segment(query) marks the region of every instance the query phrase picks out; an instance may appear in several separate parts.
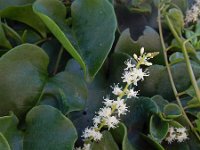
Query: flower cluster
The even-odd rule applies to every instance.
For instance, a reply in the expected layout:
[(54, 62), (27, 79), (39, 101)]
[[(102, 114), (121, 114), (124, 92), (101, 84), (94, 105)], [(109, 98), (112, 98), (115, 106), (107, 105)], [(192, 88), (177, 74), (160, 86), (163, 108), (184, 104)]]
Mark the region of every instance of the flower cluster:
[(182, 142), (188, 139), (188, 136), (186, 132), (187, 131), (186, 128), (182, 127), (184, 128), (178, 128), (170, 127), (168, 131), (168, 136), (165, 138), (165, 142), (166, 140), (170, 145), (173, 141)]
[(200, 14), (200, 0), (195, 0), (195, 2), (189, 10), (187, 10), (185, 19), (185, 23), (188, 24), (190, 22), (196, 22), (197, 21)]
[(126, 115), (128, 108), (126, 105), (125, 100), (132, 98), (137, 97), (139, 91), (135, 91), (133, 87), (132, 89), (132, 85), (138, 86), (137, 85), (138, 81), (144, 80), (144, 77), (149, 75), (148, 73), (143, 71), (140, 67), (142, 65), (150, 66), (153, 63), (148, 62), (149, 59), (154, 57), (157, 53), (144, 53), (144, 48), (141, 48), (139, 58), (135, 53), (133, 57), (135, 59), (136, 63), (131, 59), (125, 61), (126, 69), (125, 67), (124, 72), (121, 78), (126, 84), (124, 88), (117, 83), (112, 86), (111, 85), (112, 90), (112, 94), (117, 98), (112, 99), (108, 97), (102, 99), (105, 101), (103, 101), (104, 107), (99, 110), (96, 114), (96, 115), (93, 119), (93, 126), (85, 129), (82, 136), (85, 144), (83, 148), (76, 148), (76, 150), (89, 150), (90, 148), (90, 142), (93, 141), (97, 141), (101, 140), (102, 136), (101, 132), (100, 132), (103, 127), (108, 129), (109, 130), (112, 128), (116, 128), (120, 120), (121, 115)]

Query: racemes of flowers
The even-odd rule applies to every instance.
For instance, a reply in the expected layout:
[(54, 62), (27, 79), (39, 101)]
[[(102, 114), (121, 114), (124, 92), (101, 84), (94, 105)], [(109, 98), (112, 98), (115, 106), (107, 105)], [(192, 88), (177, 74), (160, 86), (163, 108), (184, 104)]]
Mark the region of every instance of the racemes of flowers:
[(132, 55), (136, 62), (136, 65), (131, 58), (125, 61), (126, 69), (125, 67), (124, 72), (122, 75), (122, 81), (127, 84), (124, 88), (119, 85), (119, 82), (118, 84), (114, 84), (114, 86), (111, 86), (112, 90), (112, 94), (114, 94), (116, 98), (117, 99), (111, 99), (108, 97), (103, 98), (104, 102), (103, 100), (104, 107), (99, 110), (96, 114), (96, 115), (93, 119), (93, 126), (91, 127), (87, 127), (84, 131), (82, 137), (84, 141), (84, 145), (83, 148), (79, 147), (80, 148), (76, 148), (76, 150), (90, 150), (91, 142), (94, 141), (100, 141), (102, 138), (101, 130), (103, 127), (108, 129), (109, 130), (112, 128), (116, 128), (120, 120), (121, 115), (126, 115), (127, 111), (128, 111), (128, 107), (125, 102), (126, 100), (130, 98), (137, 97), (138, 93), (139, 92), (134, 90), (133, 86), (137, 86), (138, 82), (144, 80), (144, 77), (149, 76), (148, 72), (142, 70), (141, 65), (149, 66), (153, 64), (148, 60), (158, 54), (156, 53), (144, 53), (144, 49), (143, 46), (140, 50), (140, 56), (135, 55), (137, 54)]
[(165, 139), (165, 141), (166, 141), (170, 144), (175, 141), (180, 142), (182, 142), (188, 139), (188, 136), (186, 132), (187, 131), (185, 127), (179, 128), (170, 127), (168, 130), (168, 135)]

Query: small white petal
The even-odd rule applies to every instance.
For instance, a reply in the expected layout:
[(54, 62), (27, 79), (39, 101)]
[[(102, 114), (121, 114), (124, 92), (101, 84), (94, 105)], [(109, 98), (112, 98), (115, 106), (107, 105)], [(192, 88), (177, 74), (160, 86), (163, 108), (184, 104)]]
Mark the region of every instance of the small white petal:
[(119, 96), (123, 91), (122, 92), (122, 87), (118, 87), (120, 86), (117, 84), (116, 85), (115, 84), (113, 88), (111, 85), (112, 90), (113, 89), (112, 93), (115, 95)]
[(142, 56), (144, 53), (144, 48), (143, 46), (140, 50), (140, 55)]
[(112, 111), (110, 107), (104, 107), (103, 109), (102, 107), (98, 113), (100, 117), (105, 117), (105, 118), (110, 116)]
[(138, 56), (135, 54), (133, 54), (134, 59), (137, 60), (138, 60)]

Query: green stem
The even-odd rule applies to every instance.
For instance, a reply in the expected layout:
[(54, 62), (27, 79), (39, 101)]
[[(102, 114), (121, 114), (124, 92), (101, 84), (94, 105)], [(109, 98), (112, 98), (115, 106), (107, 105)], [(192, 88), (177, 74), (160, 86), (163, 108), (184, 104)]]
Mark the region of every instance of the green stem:
[(187, 116), (187, 114), (185, 112), (179, 97), (178, 96), (178, 92), (177, 92), (175, 84), (173, 78), (170, 68), (170, 67), (167, 56), (165, 43), (164, 40), (162, 29), (161, 21), (161, 17), (160, 10), (158, 10), (158, 21), (159, 31), (161, 42), (162, 45), (164, 58), (166, 66), (168, 72), (169, 78), (172, 88), (173, 91), (176, 98), (178, 104), (181, 109), (183, 115), (189, 125), (191, 129), (194, 133), (198, 139), (199, 141), (200, 139), (200, 137), (196, 131), (193, 125)]
[(124, 96), (128, 89), (129, 85), (128, 83), (127, 83), (124, 89), (123, 88), (123, 92), (117, 97), (120, 99)]
[(59, 52), (55, 66), (53, 74), (54, 75), (57, 73), (59, 65), (63, 52), (63, 48), (62, 46)]
[(182, 46), (182, 50), (185, 58), (186, 64), (190, 78), (196, 94), (197, 98), (200, 104), (200, 91), (195, 77), (193, 72), (192, 67), (190, 62), (189, 57), (187, 53), (187, 51), (185, 45), (187, 43), (184, 42)]
[(187, 70), (189, 74), (192, 85), (194, 88), (198, 101), (200, 102), (200, 94), (197, 82), (193, 72), (189, 57), (187, 52), (186, 48), (185, 44), (186, 46), (187, 41), (184, 41), (184, 43), (180, 37), (179, 37), (177, 33), (173, 27), (173, 26), (168, 16), (166, 14), (166, 19), (170, 29), (172, 33), (181, 46), (182, 51), (184, 55), (185, 61), (186, 62)]
[(33, 44), (38, 45), (46, 41), (47, 39), (48, 41), (48, 38), (45, 38), (41, 39), (35, 42), (35, 43)]

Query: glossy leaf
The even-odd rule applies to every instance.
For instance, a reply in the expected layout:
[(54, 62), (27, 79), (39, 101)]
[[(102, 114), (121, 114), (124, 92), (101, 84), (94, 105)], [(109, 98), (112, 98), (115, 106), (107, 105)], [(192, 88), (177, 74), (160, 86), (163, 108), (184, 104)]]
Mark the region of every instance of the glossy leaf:
[(30, 26), (40, 33), (43, 37), (46, 37), (46, 31), (45, 26), (42, 22), (40, 18), (34, 13), (32, 9), (32, 5), (27, 5), (29, 6), (20, 6), (16, 7), (12, 6), (2, 10), (0, 10), (0, 16), (3, 18), (7, 18), (9, 19), (18, 21), (26, 24)]
[[(19, 118), (23, 117), (29, 109), (40, 103), (40, 101), (44, 100), (46, 95), (44, 94), (49, 94), (49, 97), (53, 97), (54, 101), (62, 104), (59, 108), (62, 106), (62, 110), (66, 113), (76, 110), (80, 110), (83, 108), (87, 94), (87, 89), (84, 81), (75, 75), (65, 72), (60, 73), (55, 76), (51, 78), (48, 77), (47, 68), (49, 61), (47, 54), (40, 48), (36, 46), (29, 44), (25, 44), (17, 47), (11, 50), (0, 58), (0, 67), (1, 71), (0, 74), (2, 78), (0, 80), (0, 95), (1, 99), (0, 104), (0, 115), (6, 115), (12, 110)], [(62, 97), (60, 93), (64, 93)]]
[(134, 149), (131, 144), (129, 140), (128, 139), (128, 135), (126, 126), (122, 123), (120, 123), (116, 129), (111, 130), (111, 132), (116, 142), (120, 145), (121, 145), (121, 150), (134, 150)]
[(107, 131), (103, 131), (102, 133), (103, 135), (102, 140), (99, 142), (94, 142), (91, 147), (91, 150), (119, 150), (119, 149), (111, 134)]
[(58, 109), (62, 111), (64, 114), (68, 114), (70, 112), (75, 111), (79, 111), (83, 109), (85, 105), (85, 102), (87, 98), (87, 89), (86, 85), (84, 81), (74, 74), (64, 71), (49, 79), (48, 83), (45, 86), (43, 92), (43, 97), (40, 101), (47, 100), (50, 98), (54, 100), (57, 104)]
[(26, 119), (27, 128), (26, 129), (24, 139), (24, 150), (37, 150), (41, 149), (56, 150), (60, 150), (73, 149), (77, 136), (76, 130), (71, 121), (67, 118), (59, 111), (51, 106), (47, 106), (43, 105), (44, 106), (39, 106), (35, 107), (27, 114)]
[(11, 149), (6, 139), (3, 135), (4, 134), (0, 133), (0, 149), (5, 150), (11, 150)]
[(36, 46), (28, 44), (24, 44), (14, 48), (0, 58), (0, 71), (1, 69), (0, 76), (1, 76), (0, 81), (0, 98), (1, 96), (0, 105), (0, 115), (7, 115), (9, 111), (13, 111), (18, 117), (22, 115), (33, 106), (35, 105), (39, 97), (45, 81), (47, 77), (48, 56), (44, 53), (42, 49)]
[(178, 52), (175, 53), (174, 52), (171, 56), (170, 54), (169, 61), (170, 59), (170, 64), (175, 64), (176, 63), (183, 62), (184, 61), (184, 57), (182, 53)]
[(14, 150), (22, 150), (23, 146), (23, 134), (18, 128), (18, 120), (16, 116), (13, 113), (9, 116), (0, 117), (0, 132), (4, 135), (7, 140), (7, 141), (9, 144), (11, 149)]
[[(154, 65), (148, 68), (148, 69), (150, 76), (146, 78), (140, 86), (139, 88), (141, 91), (141, 95), (150, 97), (159, 94), (157, 95), (161, 95), (164, 98), (171, 101), (171, 100), (175, 99), (174, 95), (169, 79), (166, 67), (159, 65)], [(187, 73), (186, 67), (185, 63), (179, 63), (172, 65), (171, 68), (173, 79), (175, 83), (176, 87), (178, 91), (183, 91), (185, 90), (191, 85), (189, 76)], [(199, 78), (200, 74), (200, 66), (193, 63), (192, 62), (192, 67), (196, 78)], [(182, 73), (185, 72), (184, 74)]]
[[(187, 94), (192, 97), (196, 96), (196, 94), (192, 85), (185, 91), (186, 93)], [(197, 81), (198, 87), (200, 87), (200, 77)]]
[(142, 135), (143, 140), (145, 140), (149, 145), (150, 150), (152, 148), (155, 150), (165, 150), (163, 146), (159, 143), (156, 141), (154, 141), (156, 140), (148, 136), (144, 135)]
[[(112, 44), (114, 40), (114, 35), (116, 27), (116, 21), (113, 8), (111, 4), (106, 0), (99, 1), (91, 0), (87, 0), (83, 1), (79, 0), (74, 1), (71, 8), (72, 14), (72, 30), (68, 27), (64, 20), (66, 12), (65, 8), (63, 4), (57, 0), (37, 0), (34, 4), (33, 8), (34, 8), (35, 13), (39, 15), (44, 22), (51, 31), (61, 43), (66, 50), (77, 60), (84, 70), (85, 74), (87, 73), (88, 79), (94, 77), (101, 67), (111, 48)], [(53, 13), (51, 13), (53, 9)], [(104, 27), (107, 26), (107, 28)]]
[(165, 105), (167, 105), (169, 102), (163, 98), (163, 97), (159, 95), (156, 95), (152, 97), (151, 100), (155, 102), (157, 105), (159, 109), (159, 112), (163, 112)]
[(176, 8), (173, 8), (169, 10), (168, 14), (169, 18), (171, 21), (177, 33), (181, 36), (181, 33), (184, 26), (184, 20), (183, 15), (181, 11), (182, 10), (180, 10)]
[(7, 9), (5, 8), (16, 6), (22, 6), (30, 4), (31, 4), (36, 0), (14, 0), (10, 1), (4, 0), (0, 0), (0, 10)]
[(149, 131), (150, 129), (150, 134), (154, 140), (160, 143), (166, 136), (168, 132), (169, 124), (166, 122), (162, 120), (156, 115), (152, 115), (150, 120)]
[(182, 115), (182, 113), (178, 105), (171, 103), (169, 104), (167, 104), (164, 108), (164, 115), (168, 118), (176, 118)]
[(141, 47), (143, 47), (145, 48), (145, 52), (158, 52), (160, 53), (158, 57), (156, 57), (153, 61), (157, 63), (158, 64), (163, 64), (162, 47), (161, 48), (160, 38), (157, 32), (152, 28), (148, 26), (146, 26), (144, 32), (143, 30), (143, 35), (140, 36), (136, 41), (132, 39), (131, 34), (130, 36), (130, 31), (131, 30), (127, 29), (122, 32), (120, 37), (115, 48), (115, 52), (121, 52), (129, 54), (131, 57), (134, 53), (139, 54)]

